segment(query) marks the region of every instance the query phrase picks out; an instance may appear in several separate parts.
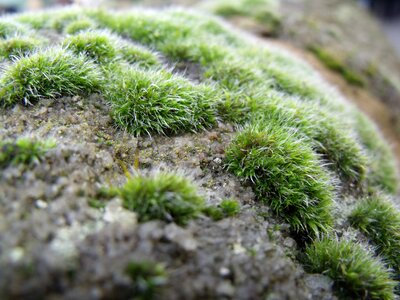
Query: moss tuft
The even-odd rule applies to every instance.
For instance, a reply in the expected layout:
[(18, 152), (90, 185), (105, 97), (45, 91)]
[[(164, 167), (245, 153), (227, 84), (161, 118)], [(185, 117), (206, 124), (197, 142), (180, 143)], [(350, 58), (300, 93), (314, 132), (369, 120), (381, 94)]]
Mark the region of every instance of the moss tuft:
[(235, 174), (252, 182), (259, 199), (264, 202), (269, 204), (275, 212), (282, 216), (296, 231), (304, 231), (316, 236), (319, 232), (325, 232), (330, 228), (332, 221), (329, 210), (333, 197), (333, 188), (328, 176), (320, 166), (318, 159), (310, 147), (303, 143), (301, 139), (296, 138), (295, 133), (274, 123), (260, 123), (248, 126), (239, 133), (227, 150), (226, 155), (227, 168)]
[(15, 36), (0, 41), (0, 58), (4, 58), (9, 59), (15, 56), (21, 56), (26, 55), (31, 52), (42, 44), (42, 41), (36, 40), (38, 39), (22, 36)]
[(362, 200), (352, 212), (349, 218), (352, 225), (360, 230), (367, 235), (370, 240), (377, 246), (377, 252), (385, 258), (387, 262), (396, 272), (399, 279), (400, 279), (400, 211), (394, 207), (392, 203), (384, 198), (384, 196), (371, 196)]
[(279, 9), (279, 1), (275, 0), (216, 0), (206, 1), (199, 6), (201, 6), (214, 13), (229, 19), (233, 19), (242, 17), (247, 18), (255, 22), (260, 27), (262, 27), (262, 33), (265, 35), (276, 35), (280, 27), (281, 23)]
[(362, 145), (367, 155), (368, 164), (367, 184), (368, 182), (367, 188), (369, 192), (385, 191), (387, 193), (392, 194), (396, 194), (398, 190), (398, 186), (399, 178), (396, 164), (396, 160), (389, 146), (379, 133), (375, 125), (365, 116), (358, 112), (354, 112), (353, 116), (355, 121), (355, 127), (358, 133)]
[(17, 165), (21, 164), (26, 165), (30, 165), (41, 160), (44, 155), (47, 151), (55, 146), (55, 142), (50, 140), (42, 142), (26, 138), (21, 138), (15, 141), (6, 141), (0, 142), (0, 167), (4, 168), (10, 165)]
[(213, 103), (216, 97), (213, 90), (205, 85), (195, 85), (183, 78), (171, 74), (165, 71), (145, 71), (132, 68), (124, 68), (119, 71), (114, 70), (111, 75), (110, 84), (105, 92), (106, 99), (110, 101), (112, 107), (114, 119), (119, 126), (127, 129), (132, 133), (136, 135), (157, 133), (160, 134), (174, 134), (186, 131), (195, 131), (209, 128), (215, 124), (216, 120), (216, 115)]
[(70, 34), (75, 34), (91, 29), (96, 29), (97, 26), (92, 20), (84, 18), (85, 19), (81, 19), (73, 21), (66, 26), (64, 30), (65, 33)]
[(211, 218), (215, 221), (221, 220), (221, 219), (229, 217), (232, 217), (236, 215), (240, 212), (240, 207), (239, 203), (235, 200), (228, 199), (224, 199), (218, 206), (208, 206), (203, 209), (203, 213), (207, 216)]
[(26, 33), (27, 32), (27, 28), (23, 25), (11, 20), (7, 19), (3, 19), (1, 20), (0, 21), (0, 39), (9, 38), (7, 37), (14, 36), (20, 34)]
[(116, 39), (112, 37), (109, 33), (105, 32), (91, 31), (86, 31), (78, 34), (67, 37), (63, 42), (63, 46), (74, 53), (78, 54), (83, 54), (87, 56), (96, 62), (101, 63), (108, 63), (115, 59), (117, 55)]
[(309, 47), (310, 51), (315, 54), (316, 57), (329, 68), (341, 74), (345, 80), (349, 83), (353, 85), (360, 86), (365, 86), (365, 80), (362, 75), (356, 73), (345, 65), (345, 64), (335, 57), (330, 53), (322, 48), (315, 46), (311, 46), (313, 47)]
[(121, 57), (126, 61), (131, 64), (135, 64), (141, 67), (147, 68), (157, 66), (161, 66), (161, 62), (158, 56), (153, 52), (142, 46), (126, 42), (122, 42), (120, 46), (119, 52)]
[(180, 224), (186, 224), (189, 220), (198, 216), (204, 205), (204, 201), (202, 197), (198, 195), (195, 186), (190, 183), (187, 179), (175, 174), (160, 173), (149, 177), (139, 175), (132, 178), (120, 189), (119, 193), (123, 201), (124, 207), (138, 214), (139, 221), (143, 222), (155, 219), (159, 219), (168, 222), (174, 222)]
[(148, 261), (140, 261), (142, 262), (131, 261), (127, 266), (125, 270), (126, 274), (128, 275), (132, 282), (132, 293), (133, 299), (144, 299), (142, 300), (152, 299), (156, 296), (160, 289), (165, 283), (167, 278), (166, 272), (164, 267), (160, 264)]
[(381, 261), (375, 258), (367, 251), (359, 245), (348, 241), (339, 241), (332, 239), (325, 238), (320, 240), (316, 240), (306, 248), (306, 267), (307, 271), (325, 274), (334, 280), (337, 290), (342, 297), (352, 299), (394, 299), (394, 295), (393, 291), (394, 283), (390, 278), (390, 273)]
[(4, 105), (9, 105), (17, 103), (22, 103), (27, 104), (35, 102), (43, 98), (54, 98), (64, 96), (72, 96), (80, 94), (89, 94), (99, 91), (102, 80), (102, 75), (95, 65), (87, 60), (82, 56), (78, 56), (74, 55), (70, 52), (60, 48), (49, 48), (26, 57), (22, 57), (14, 61), (5, 71), (0, 79), (0, 103)]

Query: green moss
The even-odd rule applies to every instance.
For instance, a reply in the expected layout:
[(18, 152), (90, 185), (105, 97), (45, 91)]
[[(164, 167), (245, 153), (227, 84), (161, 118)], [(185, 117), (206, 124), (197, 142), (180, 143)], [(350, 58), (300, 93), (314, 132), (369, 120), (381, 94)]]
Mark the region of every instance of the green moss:
[(281, 94), (270, 94), (269, 101), (259, 105), (253, 114), (257, 115), (257, 121), (266, 124), (272, 122), (277, 124), (281, 127), (290, 130), (295, 129), (299, 139), (304, 139), (318, 153), (322, 155), (324, 159), (330, 162), (329, 166), (332, 170), (337, 172), (344, 182), (360, 186), (363, 184), (368, 166), (367, 159), (363, 153), (363, 149), (357, 144), (351, 131), (335, 118), (331, 116), (330, 112), (319, 105), (312, 103), (304, 103)]
[[(319, 233), (329, 231), (332, 225), (331, 204), (337, 194), (349, 191), (357, 194), (370, 193), (381, 189), (389, 193), (396, 193), (397, 177), (394, 160), (389, 148), (370, 121), (348, 104), (319, 77), (309, 66), (282, 50), (268, 45), (262, 46), (231, 30), (216, 18), (179, 9), (153, 10), (137, 10), (116, 13), (99, 10), (66, 10), (15, 17), (32, 27), (72, 34), (62, 42), (63, 48), (38, 49), (10, 63), (0, 79), (0, 100), (3, 105), (34, 102), (46, 97), (73, 96), (79, 94), (100, 93), (109, 104), (115, 124), (135, 135), (174, 134), (199, 131), (215, 126), (220, 120), (238, 125), (233, 141), (226, 149), (227, 169), (251, 184), (259, 200), (267, 204), (304, 238), (315, 238)], [(184, 224), (202, 212), (216, 220), (238, 214), (239, 206), (236, 201), (226, 200), (216, 207), (204, 207), (204, 201), (187, 180), (176, 175), (163, 173), (148, 177), (140, 175), (130, 178), (123, 187), (113, 189), (90, 200), (89, 205), (101, 208), (104, 204), (101, 200), (117, 196), (121, 197), (125, 208), (135, 211), (141, 222), (156, 219)], [(325, 273), (332, 277), (341, 291), (354, 298), (361, 297), (391, 299), (392, 284), (385, 269), (358, 245), (324, 239), (306, 248), (310, 270)], [(219, 14), (248, 17), (267, 26), (273, 18), (269, 13), (271, 2), (264, 0), (236, 0), (224, 3)], [(311, 50), (331, 68), (339, 72), (350, 82), (357, 85), (363, 85), (363, 79), (323, 49)], [(133, 263), (130, 274), (138, 296), (153, 290), (152, 273), (143, 266)], [(188, 67), (190, 80), (175, 74), (181, 67)], [(369, 220), (382, 220), (374, 212), (366, 210)]]
[(110, 83), (105, 93), (106, 99), (112, 104), (113, 115), (114, 119), (118, 125), (136, 135), (157, 133), (160, 134), (173, 134), (188, 131), (195, 131), (209, 128), (215, 124), (216, 118), (213, 103), (216, 97), (212, 89), (205, 85), (194, 85), (187, 80), (165, 71), (150, 71), (139, 70), (135, 68), (124, 68), (119, 71), (115, 70), (110, 75)]
[(31, 52), (42, 44), (42, 41), (34, 38), (19, 36), (15, 36), (0, 41), (0, 57), (9, 59), (15, 56), (22, 56), (27, 54)]
[(259, 200), (269, 204), (275, 212), (282, 216), (291, 226), (293, 230), (307, 232), (312, 235), (327, 231), (330, 227), (332, 222), (329, 210), (333, 197), (333, 189), (328, 176), (320, 165), (317, 157), (309, 146), (296, 137), (294, 132), (273, 123), (260, 123), (245, 127), (236, 137), (226, 151), (227, 168), (238, 176), (246, 179), (253, 184)]
[(95, 29), (97, 26), (93, 21), (89, 19), (84, 18), (82, 19), (81, 19), (73, 21), (66, 26), (64, 30), (65, 33), (70, 34), (76, 34), (89, 29)]
[(364, 198), (352, 212), (349, 218), (352, 225), (365, 233), (368, 237), (377, 247), (377, 252), (385, 258), (390, 266), (396, 271), (398, 277), (400, 278), (400, 211), (394, 207), (392, 203), (380, 195)]
[(155, 219), (159, 219), (168, 222), (174, 222), (180, 224), (186, 224), (189, 220), (198, 216), (204, 205), (204, 201), (202, 197), (198, 195), (195, 187), (186, 179), (176, 174), (160, 173), (150, 177), (139, 175), (132, 178), (121, 188), (119, 193), (123, 200), (124, 207), (137, 213), (139, 221), (143, 222)]
[(45, 28), (46, 24), (47, 24), (49, 19), (53, 16), (54, 11), (44, 11), (42, 12), (31, 12), (25, 13), (18, 15), (16, 15), (15, 19), (19, 22), (33, 29), (38, 30)]
[(399, 179), (396, 164), (396, 160), (389, 146), (379, 133), (374, 125), (367, 117), (358, 112), (354, 112), (353, 116), (355, 121), (355, 126), (363, 146), (367, 155), (368, 163), (368, 172), (367, 176), (368, 188), (369, 192), (375, 192), (381, 190), (391, 194), (396, 194), (398, 187), (398, 183)]
[(27, 32), (27, 28), (21, 24), (9, 19), (4, 19), (0, 20), (0, 39), (2, 39), (20, 34), (26, 33)]
[(108, 63), (116, 59), (117, 53), (117, 39), (112, 36), (106, 32), (90, 31), (86, 31), (75, 35), (69, 36), (64, 40), (63, 45), (66, 49), (68, 49), (77, 54), (83, 54), (87, 56), (96, 62), (101, 63)]
[(54, 11), (52, 15), (48, 20), (47, 26), (50, 28), (55, 30), (61, 33), (68, 25), (75, 21), (79, 20), (81, 17), (81, 11), (78, 9), (61, 9)]
[(144, 47), (139, 45), (135, 45), (131, 43), (125, 42), (126, 43), (121, 43), (119, 51), (122, 58), (131, 64), (135, 64), (141, 67), (147, 68), (157, 66), (162, 66), (161, 62), (158, 56), (153, 52)]
[(131, 261), (127, 266), (125, 270), (126, 274), (129, 276), (132, 282), (132, 299), (140, 299), (145, 300), (154, 299), (166, 281), (167, 275), (164, 267), (160, 264), (148, 261), (143, 261), (139, 262), (135, 261)]
[(360, 86), (365, 86), (366, 82), (362, 75), (359, 74), (352, 70), (348, 67), (342, 62), (330, 53), (322, 48), (315, 46), (308, 47), (311, 52), (315, 54), (318, 59), (322, 62), (329, 68), (341, 74), (345, 80), (349, 83), (353, 85)]
[(239, 203), (235, 200), (231, 199), (224, 199), (219, 205), (220, 208), (224, 214), (225, 215), (229, 217), (232, 217), (236, 215), (240, 212), (240, 207)]
[(145, 68), (162, 65), (156, 54), (142, 46), (135, 45), (107, 31), (97, 31), (93, 30), (91, 31), (84, 31), (72, 36), (68, 36), (63, 43), (64, 47), (77, 54), (84, 54), (95, 61), (101, 64), (106, 64), (123, 60), (131, 64), (136, 64), (137, 66)]
[(98, 209), (102, 209), (106, 206), (104, 202), (100, 200), (94, 198), (90, 198), (89, 200), (88, 198), (88, 205), (93, 208)]
[(306, 269), (310, 272), (316, 272), (324, 274), (330, 277), (334, 280), (336, 289), (343, 298), (354, 299), (394, 299), (393, 289), (394, 283), (390, 278), (390, 273), (381, 261), (375, 258), (367, 251), (359, 245), (348, 241), (338, 241), (333, 239), (323, 238), (325, 239), (315, 241), (306, 248)]
[(203, 213), (209, 217), (216, 221), (223, 219), (223, 218), (232, 217), (236, 215), (240, 212), (240, 207), (239, 203), (235, 200), (229, 199), (225, 199), (217, 206), (208, 206), (203, 209)]
[(275, 0), (225, 0), (204, 1), (206, 3), (201, 3), (200, 7), (204, 8), (216, 14), (229, 19), (230, 18), (242, 17), (247, 18), (253, 21), (258, 25), (263, 27), (264, 32), (269, 35), (275, 35), (279, 29), (281, 23), (279, 9), (279, 1)]
[(54, 98), (64, 96), (73, 96), (79, 94), (89, 94), (99, 91), (102, 80), (102, 75), (94, 65), (83, 57), (74, 55), (70, 52), (60, 48), (50, 48), (43, 51), (35, 53), (30, 56), (19, 58), (5, 70), (0, 80), (0, 104), (7, 105), (18, 103), (22, 103), (26, 104), (38, 101), (43, 98)]
[(21, 138), (14, 141), (6, 141), (0, 142), (0, 167), (4, 168), (10, 165), (30, 165), (41, 160), (47, 151), (55, 146), (55, 141), (38, 141), (33, 139), (25, 138)]

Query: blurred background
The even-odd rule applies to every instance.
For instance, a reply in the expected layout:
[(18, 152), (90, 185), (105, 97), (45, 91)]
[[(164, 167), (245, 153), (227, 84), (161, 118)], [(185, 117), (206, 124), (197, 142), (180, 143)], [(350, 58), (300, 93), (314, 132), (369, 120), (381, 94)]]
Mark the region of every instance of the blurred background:
[[(397, 51), (400, 55), (400, 0), (347, 0), (350, 2), (358, 1), (359, 4), (368, 10), (379, 19), (382, 26), (388, 37)], [(133, 0), (114, 0), (108, 1), (78, 0), (0, 0), (0, 14), (13, 13), (29, 10), (33, 10), (55, 6), (62, 6), (74, 4), (83, 5), (91, 5), (92, 7), (98, 5), (108, 5), (116, 7), (121, 6), (127, 6), (127, 5), (147, 1)], [(183, 2), (181, 1), (170, 1), (155, 1), (158, 5), (163, 2), (170, 3)], [(320, 0), (323, 1), (330, 1), (328, 0)]]

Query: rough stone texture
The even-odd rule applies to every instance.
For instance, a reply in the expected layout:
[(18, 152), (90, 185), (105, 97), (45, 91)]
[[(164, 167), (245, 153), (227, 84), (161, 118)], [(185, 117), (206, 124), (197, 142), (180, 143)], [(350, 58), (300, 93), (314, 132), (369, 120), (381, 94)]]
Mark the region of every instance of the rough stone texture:
[[(168, 281), (157, 297), (164, 299), (252, 299), (266, 297), (270, 299), (310, 299), (311, 295), (332, 294), (325, 282), (310, 284), (310, 279), (305, 281), (304, 272), (295, 259), (297, 248), (296, 242), (289, 235), (288, 226), (272, 216), (267, 207), (257, 205), (250, 187), (223, 169), (224, 147), (231, 139), (234, 129), (230, 126), (221, 124), (212, 131), (173, 137), (136, 138), (113, 127), (107, 106), (101, 97), (94, 95), (88, 98), (77, 97), (43, 101), (32, 107), (17, 106), (11, 110), (2, 110), (0, 114), (0, 140), (26, 135), (42, 139), (56, 139), (57, 146), (46, 154), (43, 160), (31, 166), (10, 166), (0, 174), (0, 267), (0, 288), (3, 299), (125, 299), (131, 295), (131, 282), (124, 272), (127, 263), (133, 259), (137, 261), (150, 260), (164, 264), (168, 274)], [(116, 198), (107, 203), (104, 209), (92, 208), (88, 203), (96, 194), (101, 186), (120, 185), (125, 182), (125, 171), (134, 173), (135, 152), (139, 154), (141, 172), (153, 172), (157, 169), (181, 172), (193, 180), (209, 204), (216, 204), (226, 198), (237, 198), (241, 204), (241, 213), (236, 217), (215, 222), (204, 216), (192, 221), (185, 228), (157, 221), (137, 224), (135, 214), (122, 208), (120, 199)]]

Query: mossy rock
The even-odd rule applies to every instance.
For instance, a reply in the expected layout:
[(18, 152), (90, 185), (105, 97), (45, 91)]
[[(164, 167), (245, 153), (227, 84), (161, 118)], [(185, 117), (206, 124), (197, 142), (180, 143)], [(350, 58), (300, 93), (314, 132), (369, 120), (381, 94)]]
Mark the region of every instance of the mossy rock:
[[(5, 208), (0, 217), (5, 220), (4, 257), (0, 266), (6, 273), (0, 280), (3, 298), (36, 297), (86, 298), (95, 290), (104, 298), (115, 299), (161, 297), (174, 299), (231, 297), (237, 299), (270, 297), (309, 299), (312, 287), (307, 287), (295, 255), (325, 242), (319, 237), (349, 230), (349, 224), (335, 220), (334, 211), (345, 214), (348, 200), (383, 194), (396, 195), (398, 182), (396, 164), (388, 145), (374, 125), (305, 63), (284, 50), (256, 41), (212, 16), (181, 9), (148, 10), (119, 11), (67, 9), (20, 15), (2, 21), (26, 28), (30, 38), (47, 41), (10, 59), (3, 57), (4, 69), (0, 78), (0, 99), (3, 125), (0, 138), (6, 140), (25, 133), (40, 139), (53, 137), (58, 145), (48, 153), (44, 143), (4, 143), (7, 154), (1, 156), (0, 199)], [(341, 294), (392, 299), (394, 284), (387, 266), (369, 251), (357, 247), (358, 241), (339, 241), (332, 239), (332, 247), (322, 246), (335, 252), (331, 263), (319, 266), (319, 249), (307, 250), (309, 271), (329, 274)], [(274, 244), (268, 235), (269, 225), (283, 223), (281, 234), (286, 236)], [(391, 260), (398, 247), (379, 253)], [(283, 267), (279, 279), (270, 270), (281, 263)], [(29, 152), (25, 160), (17, 156), (26, 147)], [(363, 231), (370, 232), (370, 224), (362, 226), (352, 222)], [(29, 281), (21, 290), (15, 288), (21, 280)], [(371, 243), (387, 246), (372, 235)], [(341, 258), (351, 260), (340, 269)], [(368, 209), (362, 212), (368, 217), (374, 214)], [(377, 228), (386, 234), (385, 224)], [(397, 213), (395, 208), (390, 208), (391, 216)], [(23, 47), (15, 43), (16, 52)], [(366, 263), (364, 268), (353, 267)]]

